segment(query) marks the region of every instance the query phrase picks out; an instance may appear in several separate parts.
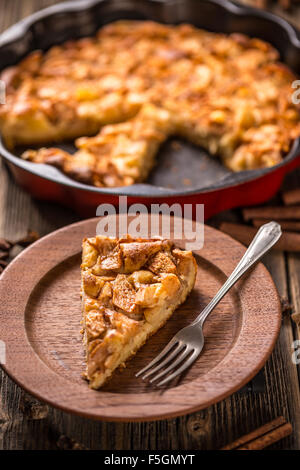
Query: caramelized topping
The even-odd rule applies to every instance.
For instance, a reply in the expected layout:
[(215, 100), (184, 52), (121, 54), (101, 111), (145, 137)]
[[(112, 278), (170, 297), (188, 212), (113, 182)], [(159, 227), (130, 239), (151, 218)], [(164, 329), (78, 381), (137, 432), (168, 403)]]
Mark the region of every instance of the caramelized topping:
[(54, 165), (77, 180), (101, 187), (123, 186), (144, 181), (155, 162), (155, 156), (161, 143), (171, 135), (178, 135), (206, 148), (212, 154), (219, 155), (226, 166), (235, 171), (276, 165), (291, 148), (293, 140), (300, 135), (299, 108), (291, 102), (291, 84), (296, 77), (286, 66), (278, 61), (279, 55), (268, 43), (239, 34), (225, 35), (201, 30), (189, 25), (164, 25), (148, 21), (119, 21), (102, 27), (95, 38), (68, 42), (43, 53), (39, 51), (31, 54), (14, 67), (4, 71), (1, 77), (7, 84), (7, 103), (0, 108), (0, 127), (8, 146), (41, 144), (76, 139), (76, 153), (72, 155), (57, 148), (29, 150), (22, 157), (34, 162)]

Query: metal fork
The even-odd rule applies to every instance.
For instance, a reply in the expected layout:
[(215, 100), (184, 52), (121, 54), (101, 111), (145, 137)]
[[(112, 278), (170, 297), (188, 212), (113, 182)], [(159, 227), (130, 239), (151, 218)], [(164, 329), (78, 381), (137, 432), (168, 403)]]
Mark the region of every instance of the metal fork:
[(260, 259), (278, 240), (282, 234), (280, 225), (273, 221), (262, 226), (258, 231), (241, 260), (216, 295), (204, 309), (192, 324), (180, 330), (171, 340), (158, 356), (136, 374), (136, 378), (143, 374), (143, 380), (153, 376), (149, 381), (157, 386), (164, 385), (186, 370), (194, 362), (201, 352), (204, 346), (203, 325), (208, 316), (229, 290), (241, 277), (244, 273)]

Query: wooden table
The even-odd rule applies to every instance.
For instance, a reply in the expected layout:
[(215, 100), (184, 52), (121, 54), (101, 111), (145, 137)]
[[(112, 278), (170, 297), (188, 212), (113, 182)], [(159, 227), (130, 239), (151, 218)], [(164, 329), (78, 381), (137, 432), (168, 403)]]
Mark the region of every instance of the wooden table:
[[(100, 449), (147, 449), (154, 450), (187, 449), (217, 449), (278, 416), (283, 415), (293, 424), (294, 434), (271, 447), (275, 449), (300, 449), (300, 399), (298, 370), (291, 360), (292, 342), (299, 337), (299, 330), (291, 320), (290, 313), (284, 314), (280, 336), (274, 352), (261, 373), (249, 386), (216, 405), (197, 413), (176, 419), (147, 423), (124, 423), (120, 424), (96, 422), (70, 415), (39, 402), (16, 385), (4, 372), (0, 371), (0, 449), (66, 449), (77, 448)], [(15, 239), (26, 235), (28, 229), (36, 230), (43, 235), (59, 227), (77, 220), (78, 216), (67, 210), (51, 204), (34, 201), (15, 184), (2, 162), (0, 177), (0, 235), (10, 239)], [(275, 253), (267, 256), (265, 263), (272, 275), (282, 298), (292, 302), (294, 312), (300, 312), (300, 255)], [(58, 2), (54, 0), (0, 0), (0, 31), (34, 11)], [(222, 214), (222, 218), (238, 217), (238, 211)], [(300, 23), (299, 10), (291, 16), (292, 20)], [(299, 173), (290, 177), (287, 184), (299, 177)]]

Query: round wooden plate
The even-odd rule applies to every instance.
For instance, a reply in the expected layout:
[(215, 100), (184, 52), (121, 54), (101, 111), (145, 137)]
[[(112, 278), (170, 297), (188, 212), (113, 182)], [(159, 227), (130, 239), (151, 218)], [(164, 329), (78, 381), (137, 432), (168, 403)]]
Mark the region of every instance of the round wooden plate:
[(279, 331), (281, 318), (279, 298), (271, 277), (263, 265), (259, 264), (230, 291), (208, 318), (204, 328), (205, 344), (203, 352), (187, 373), (165, 389), (156, 389), (135, 377), (135, 373), (152, 359), (179, 329), (191, 322), (214, 295), (234, 268), (245, 250), (243, 246), (224, 234), (205, 225), (205, 243), (201, 250), (194, 252), (198, 265), (198, 272), (195, 288), (186, 301), (160, 331), (154, 335), (128, 363), (125, 370), (116, 372), (110, 382), (98, 391), (91, 390), (81, 376), (84, 366), (84, 354), (80, 329), (81, 312), (80, 283), (81, 243), (84, 237), (95, 236), (98, 218), (84, 221), (65, 227), (41, 239), (25, 250), (7, 267), (0, 279), (0, 339), (6, 344), (6, 360), (3, 366), (7, 373), (21, 386), (40, 399), (65, 411), (95, 419), (129, 421), (153, 420), (176, 416), (202, 409), (226, 397), (242, 387), (259, 371), (272, 351)]

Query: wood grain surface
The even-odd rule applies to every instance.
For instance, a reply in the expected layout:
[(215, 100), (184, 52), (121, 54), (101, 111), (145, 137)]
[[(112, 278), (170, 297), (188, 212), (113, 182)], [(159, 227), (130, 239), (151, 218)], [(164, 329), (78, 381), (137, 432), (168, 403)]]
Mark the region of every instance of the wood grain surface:
[[(292, 343), (295, 339), (299, 339), (299, 327), (292, 322), (290, 314), (287, 310), (283, 316), (281, 331), (275, 350), (257, 380), (225, 400), (204, 410), (178, 418), (148, 423), (118, 423), (96, 422), (60, 411), (37, 400), (17, 386), (4, 372), (0, 371), (0, 449), (70, 449), (74, 448), (103, 449), (149, 449), (153, 450), (184, 449), (217, 449), (273, 419), (278, 416), (282, 415), (293, 424), (293, 435), (273, 445), (270, 449), (300, 449), (300, 405), (299, 380), (297, 366), (291, 361)], [(79, 219), (71, 212), (50, 204), (36, 202), (16, 186), (2, 163), (0, 178), (0, 235), (15, 239), (26, 235), (28, 229), (35, 229), (42, 235)], [(264, 258), (264, 262), (276, 283), (280, 296), (291, 303), (293, 312), (300, 313), (300, 255), (273, 253)], [(0, 0), (0, 30), (3, 30), (18, 20), (34, 11), (58, 2), (54, 0)], [(284, 16), (296, 25), (300, 26), (300, 7), (290, 12), (282, 12), (277, 5), (271, 5), (272, 10)], [(239, 211), (224, 214), (211, 222), (215, 224), (221, 220), (239, 221)], [(298, 184), (300, 173), (296, 171), (285, 183), (287, 188)]]
[[(30, 392), (55, 406), (90, 418), (122, 421), (137, 420), (143, 421), (181, 415), (204, 408), (239, 389), (253, 377), (266, 361), (274, 346), (280, 328), (281, 318), (280, 302), (272, 278), (262, 264), (256, 266), (229, 292), (211, 314), (204, 326), (205, 345), (201, 356), (186, 373), (164, 389), (157, 389), (135, 377), (136, 372), (148, 364), (179, 330), (192, 322), (223, 284), (241, 258), (245, 250), (237, 241), (210, 227), (205, 227), (203, 248), (194, 252), (198, 268), (195, 286), (187, 300), (157, 334), (153, 336), (128, 364), (126, 369), (115, 373), (112, 379), (99, 391), (90, 390), (80, 376), (84, 368), (84, 354), (80, 332), (81, 326), (80, 278), (81, 244), (84, 237), (95, 236), (98, 218), (72, 224), (39, 240), (13, 261), (1, 276), (0, 295), (2, 302), (0, 309), (0, 336), (6, 345), (6, 360), (4, 368), (12, 378)], [(150, 227), (147, 215), (141, 215), (146, 220), (140, 224)], [(176, 244), (184, 249), (184, 239)], [(174, 235), (171, 228), (171, 240)]]

